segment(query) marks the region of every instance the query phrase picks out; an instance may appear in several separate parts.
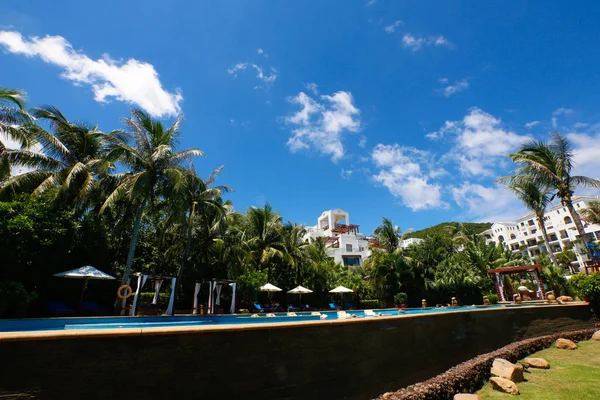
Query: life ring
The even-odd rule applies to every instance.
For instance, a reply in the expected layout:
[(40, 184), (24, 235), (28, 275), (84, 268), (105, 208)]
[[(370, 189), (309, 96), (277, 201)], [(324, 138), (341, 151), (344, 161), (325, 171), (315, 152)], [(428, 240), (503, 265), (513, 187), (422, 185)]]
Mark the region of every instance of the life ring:
[[(117, 291), (117, 296), (121, 299), (125, 299), (129, 298), (132, 294), (132, 288), (128, 285), (123, 285), (119, 287)], [(125, 289), (127, 294), (126, 295), (122, 294), (122, 290), (123, 290)]]

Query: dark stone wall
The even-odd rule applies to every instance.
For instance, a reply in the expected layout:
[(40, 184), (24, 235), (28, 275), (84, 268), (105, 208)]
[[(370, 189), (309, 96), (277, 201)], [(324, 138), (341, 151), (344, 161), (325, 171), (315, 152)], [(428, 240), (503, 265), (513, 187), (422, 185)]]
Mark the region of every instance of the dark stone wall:
[(367, 399), (431, 377), (476, 355), (494, 350), (517, 340), (554, 333), (594, 327), (589, 306), (572, 306), (500, 309), (477, 312), (461, 312), (394, 319), (376, 319), (297, 327), (267, 327), (263, 329), (198, 333), (133, 336), (85, 337), (52, 340), (0, 341), (1, 366), (0, 392), (39, 389), (42, 398), (73, 399), (111, 398), (151, 399)]

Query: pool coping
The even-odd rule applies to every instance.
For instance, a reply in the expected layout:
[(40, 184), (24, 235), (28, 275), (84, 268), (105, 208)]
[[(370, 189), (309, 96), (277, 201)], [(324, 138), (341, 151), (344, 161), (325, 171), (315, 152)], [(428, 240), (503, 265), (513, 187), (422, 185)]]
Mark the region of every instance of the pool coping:
[(518, 305), (488, 308), (482, 307), (467, 310), (461, 309), (449, 311), (412, 314), (404, 314), (362, 318), (330, 319), (290, 322), (271, 322), (267, 324), (238, 324), (195, 326), (156, 327), (144, 328), (87, 329), (52, 330), (40, 331), (0, 332), (0, 342), (43, 340), (57, 340), (62, 339), (142, 336), (174, 335), (240, 331), (268, 330), (320, 326), (330, 326), (360, 323), (371, 323), (410, 318), (417, 318), (458, 313), (505, 311), (510, 311), (514, 309), (533, 309), (557, 307), (569, 307), (590, 305), (586, 302), (571, 302), (566, 304)]

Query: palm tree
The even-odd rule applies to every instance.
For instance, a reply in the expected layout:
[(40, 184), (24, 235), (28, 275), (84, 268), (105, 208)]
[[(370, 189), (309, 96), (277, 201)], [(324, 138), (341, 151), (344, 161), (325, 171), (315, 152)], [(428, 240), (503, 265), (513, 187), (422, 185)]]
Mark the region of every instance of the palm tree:
[(22, 147), (28, 148), (31, 143), (31, 136), (28, 127), (31, 122), (31, 117), (25, 110), (25, 93), (18, 90), (0, 87), (0, 182), (7, 180), (11, 175), (11, 165), (9, 161), (8, 152), (10, 149), (6, 147), (7, 139), (16, 142)]
[(400, 242), (400, 228), (397, 226), (393, 226), (392, 221), (384, 217), (383, 216), (381, 225), (377, 227), (374, 231), (375, 236), (377, 241), (382, 248), (390, 253), (395, 251), (398, 249)]
[(551, 198), (557, 197), (561, 199), (561, 203), (568, 209), (578, 231), (579, 236), (587, 243), (589, 240), (586, 235), (581, 220), (572, 203), (574, 189), (578, 186), (600, 188), (600, 181), (586, 176), (571, 176), (574, 155), (572, 147), (568, 139), (553, 131), (552, 140), (548, 143), (537, 141), (532, 141), (521, 146), (518, 152), (510, 155), (511, 160), (519, 165), (514, 175), (500, 178), (500, 182), (511, 184), (524, 184), (532, 182), (540, 187), (549, 187), (555, 192)]
[[(102, 214), (107, 207), (112, 207), (121, 200), (126, 200), (136, 209), (133, 229), (122, 282), (126, 283), (130, 275), (143, 214), (147, 205), (154, 206), (156, 201), (159, 197), (178, 192), (183, 187), (185, 174), (182, 168), (184, 162), (190, 161), (191, 157), (204, 154), (198, 149), (176, 150), (182, 117), (178, 118), (172, 125), (167, 128), (159, 121), (154, 120), (142, 110), (137, 109), (131, 111), (131, 116), (123, 120), (126, 129), (121, 133), (122, 139), (111, 148), (110, 156), (118, 159), (129, 168), (129, 172), (123, 174), (118, 185), (106, 199), (100, 210)], [(131, 147), (127, 141), (130, 137), (136, 143)]]
[(110, 147), (118, 141), (116, 134), (107, 134), (98, 130), (98, 126), (91, 126), (85, 123), (69, 121), (58, 108), (50, 106), (32, 109), (32, 113), (35, 118), (50, 123), (51, 133), (37, 125), (29, 124), (28, 129), (31, 134), (27, 139), (30, 145), (34, 143), (42, 148), (38, 151), (25, 148), (6, 151), (10, 165), (32, 168), (33, 170), (10, 178), (5, 183), (0, 193), (3, 197), (22, 192), (40, 195), (53, 188), (57, 189), (55, 199), (68, 204), (73, 204), (86, 198), (94, 187), (96, 177), (107, 175), (114, 167), (113, 159), (108, 156)]
[(550, 246), (545, 221), (545, 211), (547, 207), (551, 203), (550, 198), (550, 192), (548, 187), (541, 187), (532, 181), (527, 182), (514, 182), (507, 187), (516, 194), (520, 201), (524, 204), (526, 208), (534, 212), (536, 216), (539, 228), (540, 228), (549, 257), (554, 265), (558, 265), (558, 262)]
[(592, 224), (600, 224), (600, 202), (590, 202), (587, 208), (581, 210), (582, 217), (585, 222)]
[(291, 267), (296, 269), (296, 285), (302, 285), (301, 267), (305, 264), (307, 256), (306, 250), (308, 243), (303, 238), (306, 233), (306, 229), (301, 225), (293, 224), (289, 221), (283, 228), (281, 232), (284, 251), (284, 256), (285, 260)]
[(278, 213), (274, 212), (271, 206), (267, 203), (263, 208), (250, 207), (247, 212), (246, 218), (248, 242), (250, 253), (257, 266), (261, 269), (265, 266), (267, 267), (267, 278), (270, 279), (271, 275), (271, 264), (276, 258), (283, 259), (283, 245), (280, 230), (282, 226), (282, 218)]

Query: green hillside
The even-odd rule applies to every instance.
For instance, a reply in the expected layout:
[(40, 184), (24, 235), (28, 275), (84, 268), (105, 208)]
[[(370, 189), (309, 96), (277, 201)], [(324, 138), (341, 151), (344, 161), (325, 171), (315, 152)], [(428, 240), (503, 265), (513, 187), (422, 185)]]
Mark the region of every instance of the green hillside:
[[(458, 231), (460, 223), (456, 222), (444, 222), (431, 227), (416, 231), (405, 236), (408, 238), (424, 238), (431, 235), (439, 233), (444, 234), (455, 231), (448, 228), (451, 227)], [(490, 228), (492, 224), (488, 222), (483, 222), (481, 223), (462, 223), (462, 226), (465, 231), (467, 235), (477, 234), (482, 232), (485, 230)]]

